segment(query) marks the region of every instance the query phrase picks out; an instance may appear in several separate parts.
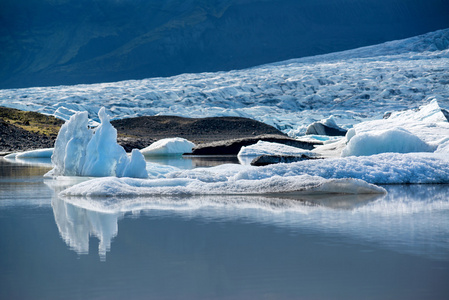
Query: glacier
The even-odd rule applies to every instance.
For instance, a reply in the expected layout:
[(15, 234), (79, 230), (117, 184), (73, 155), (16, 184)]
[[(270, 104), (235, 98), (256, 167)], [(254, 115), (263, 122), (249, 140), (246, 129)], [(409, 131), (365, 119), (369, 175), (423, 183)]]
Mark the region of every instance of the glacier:
[(67, 120), (76, 112), (86, 111), (93, 125), (100, 121), (96, 114), (104, 106), (113, 119), (150, 115), (173, 115), (189, 117), (238, 116), (252, 118), (274, 126), (293, 137), (303, 135), (311, 123), (331, 117), (340, 126), (347, 129), (363, 121), (381, 119), (385, 113), (418, 107), (436, 99), (442, 107), (449, 107), (449, 91), (447, 87), (449, 80), (449, 28), (416, 37), (342, 52), (291, 60), (236, 71), (177, 75), (173, 77), (84, 85), (24, 88), (0, 90), (0, 105), (8, 107), (41, 112)]

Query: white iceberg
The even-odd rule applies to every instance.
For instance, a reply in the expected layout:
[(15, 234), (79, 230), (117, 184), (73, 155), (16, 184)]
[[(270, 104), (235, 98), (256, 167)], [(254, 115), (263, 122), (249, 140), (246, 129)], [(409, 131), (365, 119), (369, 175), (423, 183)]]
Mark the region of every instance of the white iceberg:
[(449, 139), (449, 123), (444, 112), (436, 99), (431, 99), (429, 103), (416, 109), (390, 113), (388, 117), (383, 119), (367, 121), (356, 124), (347, 132), (346, 137), (336, 141), (329, 141), (313, 150), (315, 152), (323, 156), (330, 157), (348, 156), (355, 155), (370, 155), (388, 152), (406, 153), (413, 152), (432, 152), (441, 153), (448, 150), (443, 150), (444, 145)]
[(70, 117), (70, 120), (64, 124), (61, 128), (55, 143), (55, 148), (52, 157), (52, 161), (54, 168), (46, 176), (92, 176), (96, 177), (107, 176), (130, 177), (147, 178), (146, 163), (142, 154), (136, 149), (133, 150), (130, 159), (123, 148), (117, 144), (117, 130), (110, 124), (109, 117), (106, 113), (103, 107), (98, 113), (101, 123), (94, 131), (88, 127), (88, 117), (87, 112), (79, 112)]
[(275, 175), (280, 176), (292, 176), (306, 174), (313, 176), (319, 176), (328, 179), (355, 178), (360, 179), (373, 184), (445, 184), (449, 183), (449, 159), (433, 153), (408, 153), (404, 154), (396, 153), (385, 153), (381, 154), (368, 156), (355, 156), (339, 158), (333, 158), (314, 160), (309, 160), (288, 164), (281, 164), (258, 168), (250, 168), (242, 170), (235, 174), (238, 178), (245, 179), (260, 179), (270, 177)]
[(354, 128), (348, 132), (347, 136), (350, 140), (352, 136), (364, 133), (384, 131), (399, 127), (412, 133), (425, 142), (433, 145), (438, 144), (449, 137), (449, 123), (438, 102), (435, 98), (431, 98), (427, 104), (421, 106), (417, 109), (411, 109), (403, 111), (394, 112), (386, 119), (375, 120), (362, 122), (354, 125)]
[(183, 138), (175, 137), (177, 138), (167, 138), (159, 140), (155, 142), (149, 146), (139, 151), (145, 156), (166, 156), (181, 155), (185, 153), (191, 153), (193, 148), (195, 144)]
[(51, 158), (54, 149), (52, 148), (46, 148), (42, 149), (32, 150), (22, 152), (12, 153), (5, 156), (4, 158), (9, 159), (19, 159), (40, 158)]
[(432, 152), (436, 150), (436, 146), (430, 145), (405, 129), (399, 127), (383, 131), (374, 130), (355, 135), (349, 141), (347, 145), (342, 151), (341, 156), (366, 156), (389, 152), (401, 153), (420, 152)]
[(385, 189), (357, 179), (337, 179), (327, 180), (321, 177), (305, 175), (284, 177), (278, 176), (273, 176), (269, 178), (252, 180), (253, 179), (232, 179), (224, 181), (206, 182), (198, 179), (184, 178), (176, 178), (143, 180), (141, 179), (109, 177), (96, 179), (80, 183), (61, 192), (61, 196), (77, 196), (94, 197), (117, 196), (125, 197), (134, 196), (150, 196), (197, 195), (271, 195), (275, 196), (286, 195), (292, 196), (312, 193), (335, 194), (360, 194), (385, 193)]
[(337, 124), (334, 117), (332, 116), (331, 116), (327, 118), (313, 123), (308, 126), (306, 130), (305, 135), (332, 136), (341, 136), (345, 135), (346, 131), (346, 130), (337, 125)]
[(317, 156), (317, 154), (311, 151), (283, 144), (271, 142), (259, 141), (255, 144), (251, 145), (242, 147), (238, 154), (239, 162), (246, 165), (250, 164), (253, 159), (259, 156), (264, 155), (291, 156), (299, 156), (303, 155), (312, 156)]
[(283, 144), (263, 141), (259, 141), (255, 144), (251, 145), (242, 147), (238, 154), (239, 157), (248, 156), (256, 157), (262, 155), (274, 155), (295, 156), (299, 156), (303, 154), (310, 155), (316, 155), (311, 151)]

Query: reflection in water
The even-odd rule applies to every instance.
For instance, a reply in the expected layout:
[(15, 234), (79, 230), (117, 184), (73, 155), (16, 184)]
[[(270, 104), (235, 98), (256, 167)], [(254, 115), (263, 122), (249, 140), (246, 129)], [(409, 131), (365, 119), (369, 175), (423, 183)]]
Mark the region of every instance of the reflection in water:
[[(8, 178), (8, 180), (26, 177), (37, 176), (41, 176), (47, 172), (52, 168), (50, 159), (22, 159), (18, 160), (12, 159), (12, 160), (3, 158), (5, 157), (0, 157), (0, 178)], [(31, 165), (34, 167), (26, 167)]]
[(374, 244), (401, 253), (406, 253), (438, 259), (449, 259), (448, 227), (449, 200), (447, 196), (448, 185), (413, 185), (411, 186), (387, 186), (389, 195), (355, 195), (305, 196), (300, 199), (275, 198), (256, 196), (218, 196), (127, 198), (57, 198), (53, 200), (53, 211), (62, 237), (70, 247), (79, 253), (88, 253), (88, 235), (96, 236), (100, 241), (99, 253), (103, 260), (112, 240), (118, 233), (118, 220), (124, 217), (127, 212), (140, 212), (148, 217), (152, 217), (167, 213), (188, 218), (199, 218), (207, 222), (247, 222), (285, 227), (295, 231), (304, 229), (335, 234), (351, 238), (363, 243)]
[(110, 213), (103, 213), (80, 208), (60, 200), (53, 200), (52, 206), (57, 226), (61, 236), (68, 246), (73, 250), (80, 254), (88, 254), (89, 250), (89, 240), (90, 236), (95, 236), (100, 240), (98, 251), (101, 260), (106, 260), (106, 252), (110, 250), (112, 239), (117, 235), (118, 229), (118, 214)]
[(181, 156), (166, 156), (144, 157), (147, 162), (160, 164), (164, 165), (173, 166), (182, 169), (191, 169), (199, 167), (212, 167), (224, 164), (239, 164), (239, 161), (236, 156), (227, 155), (215, 156), (210, 155), (206, 156), (194, 156), (185, 155)]
[(4, 170), (10, 177), (0, 177), (0, 299), (123, 299), (352, 299), (448, 299), (449, 257), (449, 214), (448, 185), (386, 186), (390, 194), (372, 198), (338, 195), (330, 197), (303, 197), (299, 199), (237, 196), (111, 198), (101, 199), (75, 198), (61, 199), (57, 197), (59, 191), (87, 178), (64, 177), (54, 180), (41, 178), (49, 170), (16, 164), (11, 170), (7, 165)]
[[(126, 212), (144, 211), (150, 215), (163, 211), (169, 211), (178, 214), (191, 216), (195, 214), (210, 221), (227, 219), (232, 220), (243, 218), (249, 218), (253, 222), (259, 222), (276, 223), (281, 213), (291, 210), (301, 214), (307, 213), (310, 207), (317, 206), (350, 209), (382, 197), (376, 194), (367, 194), (365, 195), (330, 195), (326, 197), (319, 197), (306, 195), (299, 199), (287, 199), (270, 197), (250, 196), (211, 196), (177, 197), (125, 198), (68, 198), (64, 200), (57, 197), (53, 199), (52, 204), (55, 220), (61, 236), (70, 248), (80, 254), (87, 254), (89, 250), (89, 236), (96, 236), (99, 240), (99, 256), (104, 261), (106, 257), (106, 252), (110, 250), (111, 241), (118, 233), (118, 220), (124, 216)], [(61, 190), (61, 185), (56, 185), (54, 190)], [(272, 221), (265, 218), (272, 214)]]
[(23, 165), (27, 165), (31, 166), (40, 167), (52, 168), (52, 165), (51, 158), (21, 158), (15, 157), (11, 158), (3, 157), (2, 160), (10, 164)]

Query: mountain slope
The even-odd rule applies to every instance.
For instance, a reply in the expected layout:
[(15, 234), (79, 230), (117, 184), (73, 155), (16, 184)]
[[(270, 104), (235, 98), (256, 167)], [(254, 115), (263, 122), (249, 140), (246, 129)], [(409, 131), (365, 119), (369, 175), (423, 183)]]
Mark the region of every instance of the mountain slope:
[(157, 1), (139, 0), (26, 0), (20, 1), (2, 0), (0, 7), (0, 88), (103, 82), (209, 71), (239, 69), (276, 61), (344, 50), (412, 36), (438, 29), (449, 27), (449, 8), (446, 0), (305, 0), (301, 1), (291, 0), (182, 0)]

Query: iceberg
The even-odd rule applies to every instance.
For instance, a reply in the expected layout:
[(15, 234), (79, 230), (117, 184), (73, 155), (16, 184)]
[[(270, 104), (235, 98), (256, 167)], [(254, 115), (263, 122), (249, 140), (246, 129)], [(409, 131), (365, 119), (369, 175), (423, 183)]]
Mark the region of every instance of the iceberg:
[(437, 147), (428, 144), (415, 135), (402, 128), (398, 127), (389, 130), (381, 131), (374, 130), (355, 135), (350, 139), (347, 145), (342, 151), (341, 156), (366, 156), (389, 152), (401, 153), (420, 152), (434, 152)]
[(106, 176), (129, 177), (147, 178), (146, 163), (144, 157), (138, 150), (134, 149), (129, 158), (122, 146), (117, 144), (117, 131), (111, 124), (108, 116), (105, 111), (105, 108), (101, 108), (98, 114), (101, 124), (93, 130), (88, 127), (89, 120), (87, 112), (78, 112), (71, 116), (69, 120), (61, 128), (55, 143), (54, 152), (52, 156), (52, 163), (54, 167), (46, 176), (90, 176), (97, 177)]
[(315, 122), (308, 126), (306, 131), (305, 134), (308, 135), (313, 135), (334, 136), (343, 136), (348, 132), (344, 129), (338, 126), (333, 116), (331, 116), (318, 122)]
[(263, 155), (278, 156), (290, 156), (299, 157), (303, 155), (310, 157), (318, 156), (317, 154), (311, 151), (283, 144), (272, 142), (267, 142), (261, 140), (254, 144), (247, 146), (243, 146), (237, 155), (240, 163), (246, 165), (250, 164), (254, 159)]
[(349, 130), (346, 136), (350, 138), (354, 135), (365, 133), (385, 131), (399, 127), (412, 133), (425, 142), (432, 145), (439, 144), (449, 137), (449, 123), (445, 113), (445, 110), (440, 107), (439, 102), (436, 98), (430, 98), (428, 103), (419, 107), (418, 109), (410, 109), (403, 111), (389, 113), (382, 119), (362, 122), (354, 125), (353, 129)]
[(4, 158), (9, 159), (18, 159), (41, 158), (39, 159), (46, 158), (50, 158), (53, 154), (53, 148), (45, 148), (43, 149), (31, 150), (22, 152), (7, 154), (9, 155), (4, 156)]
[(449, 123), (447, 117), (447, 112), (439, 106), (437, 99), (431, 98), (429, 103), (418, 108), (395, 112), (390, 112), (385, 115), (383, 119), (365, 121), (354, 125), (353, 128), (349, 129), (345, 137), (339, 140), (326, 141), (323, 146), (319, 146), (312, 151), (327, 157), (335, 157), (357, 155), (370, 155), (388, 152), (406, 153), (415, 152), (429, 152), (440, 153), (447, 152), (447, 145), (445, 144), (449, 139)]
[(224, 181), (210, 182), (206, 182), (198, 179), (184, 178), (172, 178), (143, 180), (143, 179), (109, 177), (101, 178), (80, 183), (61, 192), (60, 196), (106, 197), (109, 196), (121, 197), (140, 196), (175, 196), (212, 195), (252, 195), (291, 196), (315, 193), (330, 194), (380, 194), (385, 193), (384, 189), (361, 180), (353, 179), (337, 179), (327, 180), (321, 177), (306, 175), (283, 177), (277, 176), (261, 179), (232, 179)]
[(293, 156), (297, 155), (299, 156), (303, 154), (310, 155), (316, 155), (311, 151), (283, 144), (263, 141), (261, 140), (255, 144), (247, 146), (243, 146), (239, 152), (237, 157), (249, 156), (254, 157), (262, 155), (284, 155)]
[(193, 148), (195, 144), (183, 138), (175, 137), (177, 138), (168, 138), (159, 140), (155, 142), (149, 146), (139, 151), (145, 156), (168, 156), (181, 155), (185, 153), (191, 153)]

